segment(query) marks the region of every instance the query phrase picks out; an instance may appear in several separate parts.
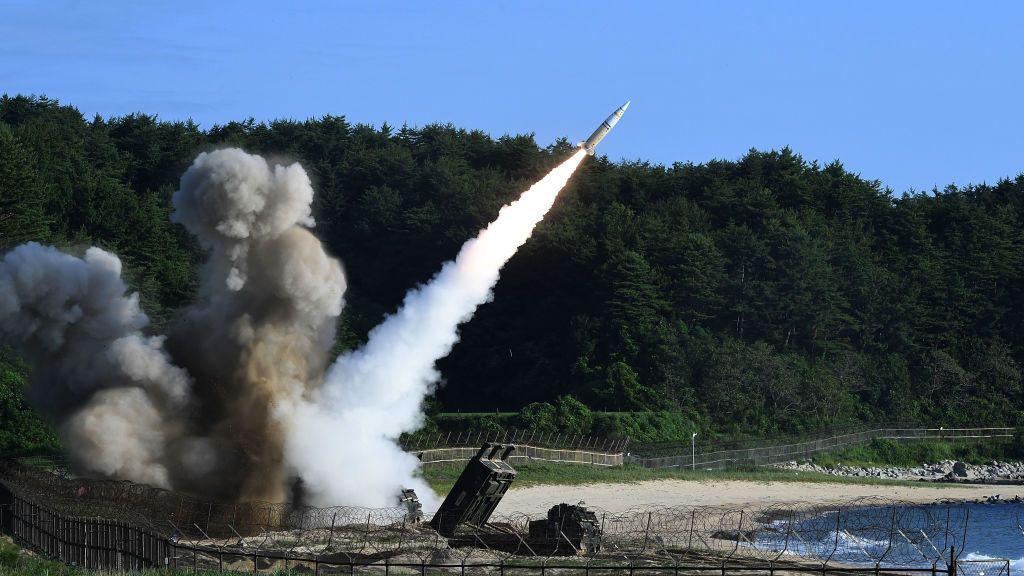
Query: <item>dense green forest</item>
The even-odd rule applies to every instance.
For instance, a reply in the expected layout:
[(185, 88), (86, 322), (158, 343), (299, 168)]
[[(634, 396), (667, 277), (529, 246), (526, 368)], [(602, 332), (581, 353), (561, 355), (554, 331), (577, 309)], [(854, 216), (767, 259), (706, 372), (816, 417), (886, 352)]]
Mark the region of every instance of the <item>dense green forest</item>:
[[(433, 411), (515, 412), (536, 401), (522, 415), (526, 424), (548, 413), (570, 420), (580, 404), (600, 412), (646, 412), (682, 428), (753, 434), (795, 433), (871, 421), (923, 421), (945, 426), (1024, 422), (1024, 177), (924, 193), (897, 194), (835, 163), (822, 166), (785, 149), (750, 152), (738, 160), (666, 166), (592, 158), (583, 164), (547, 219), (506, 268), (490, 302), (462, 330), (462, 340), (440, 366), (445, 382), (430, 405)], [(75, 109), (44, 98), (4, 97), (0, 102), (0, 252), (31, 239), (77, 251), (94, 244), (118, 253), (157, 331), (196, 295), (201, 251), (196, 241), (168, 218), (179, 177), (199, 151), (226, 146), (302, 163), (315, 183), (316, 232), (344, 263), (350, 284), (336, 348), (353, 347), (416, 284), (428, 278), (510, 200), (572, 151), (566, 139), (541, 149), (531, 135), (495, 137), (442, 124), (419, 128), (355, 125), (336, 115), (306, 121), (234, 122), (204, 130), (192, 123), (168, 122), (147, 115), (86, 119)], [(26, 408), (22, 394), (28, 368), (8, 350), (0, 354), (0, 451), (53, 446), (53, 435)]]

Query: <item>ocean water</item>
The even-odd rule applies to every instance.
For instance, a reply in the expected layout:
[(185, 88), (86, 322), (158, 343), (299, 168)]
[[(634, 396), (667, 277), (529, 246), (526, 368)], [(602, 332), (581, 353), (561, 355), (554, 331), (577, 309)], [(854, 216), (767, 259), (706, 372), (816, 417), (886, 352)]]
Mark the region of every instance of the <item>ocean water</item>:
[(994, 558), (1005, 558), (1011, 560), (1011, 574), (1024, 574), (1024, 510), (1024, 504), (997, 504), (993, 505), (969, 504), (970, 513), (966, 540), (963, 547), (966, 553), (960, 558), (964, 560), (972, 560)]
[(929, 567), (934, 562), (948, 561), (950, 546), (956, 547), (960, 560), (1010, 559), (1011, 573), (1024, 575), (1024, 504), (965, 504), (961, 505), (929, 505), (892, 508), (884, 506), (855, 508), (799, 517), (774, 519), (767, 523), (764, 530), (759, 532), (752, 546), (765, 552), (809, 556), (853, 565), (871, 565)]

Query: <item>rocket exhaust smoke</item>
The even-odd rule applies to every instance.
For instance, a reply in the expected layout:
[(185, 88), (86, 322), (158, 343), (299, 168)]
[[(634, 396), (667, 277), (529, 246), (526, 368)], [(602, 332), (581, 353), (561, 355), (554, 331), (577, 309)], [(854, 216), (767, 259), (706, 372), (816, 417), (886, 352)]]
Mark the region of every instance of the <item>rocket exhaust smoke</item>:
[(174, 218), (195, 235), (207, 252), (198, 302), (181, 312), (164, 337), (144, 333), (148, 323), (135, 294), (128, 293), (116, 255), (91, 247), (81, 259), (31, 242), (13, 249), (0, 260), (0, 344), (11, 344), (33, 364), (28, 399), (57, 426), (73, 461), (82, 472), (183, 490), (217, 500), (285, 501), (289, 485), (299, 477), (310, 502), (323, 505), (392, 506), (401, 488), (415, 488), (429, 508), (437, 499), (417, 474), (418, 460), (400, 450), (395, 439), (422, 424), (421, 403), (439, 379), (434, 363), (449, 352), (459, 337), (457, 330), (490, 295), (502, 267), (530, 235), (587, 153), (582, 148), (514, 201), (429, 282), (408, 292), (400, 309), (371, 332), (367, 344), (327, 365), (346, 285), (341, 263), (327, 255), (311, 231), (313, 189), (300, 165), (280, 166), (234, 148), (200, 154), (183, 176), (174, 198)]
[[(418, 429), (422, 419), (421, 404), (439, 378), (434, 362), (448, 354), (458, 339), (458, 326), (470, 318), (478, 306), (488, 301), (501, 269), (529, 237), (587, 153), (581, 149), (510, 204), (501, 209), (496, 220), (463, 246), (455, 260), (445, 264), (437, 275), (426, 284), (408, 292), (400, 309), (371, 331), (364, 347), (339, 357), (329, 371), (323, 386), (303, 405), (287, 444), (289, 461), (302, 478), (315, 504), (360, 501), (371, 507), (389, 504), (402, 485), (415, 488), (428, 509), (438, 504), (432, 490), (415, 475), (418, 459), (402, 451), (395, 442), (402, 432)], [(340, 439), (325, 444), (323, 439)]]

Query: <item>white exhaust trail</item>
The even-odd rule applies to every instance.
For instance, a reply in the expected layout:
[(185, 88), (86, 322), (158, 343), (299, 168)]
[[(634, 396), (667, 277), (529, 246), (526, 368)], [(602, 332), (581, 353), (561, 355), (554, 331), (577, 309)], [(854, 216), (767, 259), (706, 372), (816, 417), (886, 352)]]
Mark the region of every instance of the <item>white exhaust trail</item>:
[(302, 478), (311, 503), (319, 505), (356, 504), (366, 506), (391, 506), (401, 488), (415, 488), (427, 510), (437, 506), (437, 498), (417, 474), (418, 460), (400, 449), (395, 440), (404, 432), (414, 430), (422, 424), (421, 404), (440, 378), (434, 362), (448, 354), (458, 339), (458, 326), (472, 317), (477, 307), (488, 301), (502, 267), (529, 238), (534, 228), (551, 208), (557, 196), (587, 154), (582, 148), (510, 204), (501, 209), (496, 220), (465, 244), (454, 261), (448, 261), (431, 281), (408, 292), (400, 309), (371, 331), (365, 346), (339, 357), (329, 370), (323, 386), (311, 394), (300, 408), (286, 445), (286, 458), (296, 474)]

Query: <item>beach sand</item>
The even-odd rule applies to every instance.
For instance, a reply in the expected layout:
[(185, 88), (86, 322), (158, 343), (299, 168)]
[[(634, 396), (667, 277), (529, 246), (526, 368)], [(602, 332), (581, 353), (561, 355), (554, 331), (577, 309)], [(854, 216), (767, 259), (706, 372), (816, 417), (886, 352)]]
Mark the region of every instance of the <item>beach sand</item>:
[(614, 513), (640, 508), (666, 506), (746, 506), (762, 508), (768, 505), (783, 503), (820, 503), (847, 502), (853, 499), (874, 496), (888, 499), (920, 503), (926, 503), (944, 500), (977, 500), (998, 494), (1003, 500), (1019, 496), (1024, 497), (1024, 486), (1020, 485), (895, 486), (817, 482), (807, 483), (789, 481), (781, 482), (759, 482), (732, 480), (710, 481), (655, 480), (632, 483), (604, 483), (580, 485), (543, 485), (521, 488), (512, 488), (503, 498), (495, 513), (500, 515), (515, 512), (542, 514), (554, 504), (584, 502), (590, 506)]

